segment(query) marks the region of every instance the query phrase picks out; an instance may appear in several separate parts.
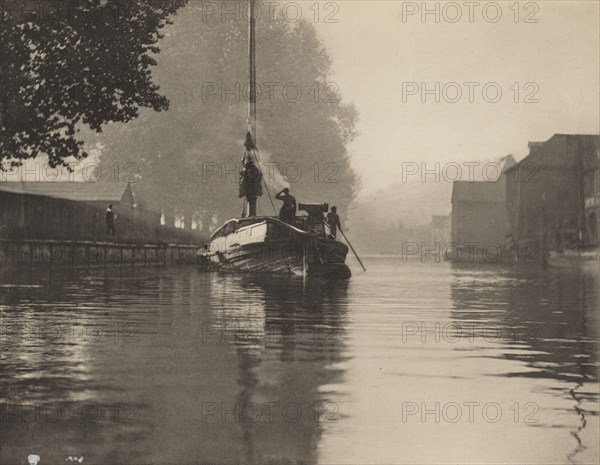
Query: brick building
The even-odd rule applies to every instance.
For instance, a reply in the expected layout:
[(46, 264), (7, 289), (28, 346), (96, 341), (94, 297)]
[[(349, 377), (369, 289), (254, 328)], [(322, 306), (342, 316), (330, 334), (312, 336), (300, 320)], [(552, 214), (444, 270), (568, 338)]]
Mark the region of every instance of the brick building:
[(543, 240), (548, 249), (556, 249), (559, 241), (568, 247), (597, 245), (598, 193), (598, 135), (576, 135), (556, 134), (544, 143), (530, 143), (530, 152), (528, 156), (508, 169), (506, 173), (506, 188), (507, 212), (510, 233), (516, 242)]

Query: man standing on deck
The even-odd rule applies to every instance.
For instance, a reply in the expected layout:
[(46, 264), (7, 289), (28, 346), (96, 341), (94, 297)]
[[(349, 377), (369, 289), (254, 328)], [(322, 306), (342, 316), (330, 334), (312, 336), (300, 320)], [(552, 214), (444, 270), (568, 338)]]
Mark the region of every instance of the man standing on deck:
[(327, 215), (326, 220), (329, 226), (330, 226), (331, 234), (335, 240), (337, 232), (337, 228), (341, 229), (341, 225), (339, 216), (337, 214), (337, 210), (336, 206), (332, 206), (330, 211)]
[(114, 219), (114, 213), (112, 210), (112, 204), (110, 204), (107, 209), (105, 214), (106, 226), (107, 236), (112, 236), (113, 237), (115, 236)]
[(242, 170), (240, 174), (239, 197), (246, 197), (248, 205), (248, 211), (243, 213), (244, 218), (248, 216), (252, 217), (257, 215), (257, 198), (262, 195), (262, 176), (255, 157), (255, 146), (249, 131), (246, 137), (245, 145), (246, 149), (241, 161), (242, 165)]
[(296, 199), (289, 192), (289, 188), (285, 188), (277, 194), (275, 198), (284, 202), (280, 210), (279, 217), (280, 220), (292, 225), (295, 223), (296, 207)]

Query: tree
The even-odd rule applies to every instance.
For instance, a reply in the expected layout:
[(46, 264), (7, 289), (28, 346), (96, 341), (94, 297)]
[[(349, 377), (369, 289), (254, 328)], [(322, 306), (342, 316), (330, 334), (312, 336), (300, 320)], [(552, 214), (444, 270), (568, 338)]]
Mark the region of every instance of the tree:
[(51, 166), (68, 166), (69, 160), (78, 160), (87, 156), (81, 139), (76, 137), (81, 125), (99, 132), (108, 121), (127, 122), (137, 117), (139, 107), (148, 107), (156, 111), (167, 110), (169, 101), (158, 93), (158, 86), (152, 82), (150, 69), (156, 62), (154, 56), (160, 52), (157, 43), (161, 37), (161, 29), (170, 22), (170, 18), (187, 0), (80, 0), (76, 2), (44, 1), (3, 3), (1, 12), (0, 53), (2, 96), (0, 100), (1, 124), (0, 155), (4, 166), (18, 166), (26, 159), (42, 154), (47, 155)]
[[(138, 164), (140, 176), (137, 192), (151, 207), (198, 211), (209, 227), (213, 217), (218, 223), (240, 214), (241, 204), (237, 196), (237, 173), (246, 131), (247, 81), (247, 23), (243, 14), (205, 16), (202, 4), (191, 3), (178, 12), (173, 24), (166, 31), (154, 77), (172, 103), (168, 114), (143, 112), (139, 119), (127, 125), (112, 125), (100, 138), (105, 147), (102, 164), (117, 164), (132, 160)], [(262, 93), (258, 102), (258, 142), (261, 165), (272, 196), (277, 188), (283, 188), (280, 176), (274, 177), (277, 167), (287, 179), (292, 191), (300, 202), (329, 202), (338, 206), (342, 214), (355, 195), (357, 179), (350, 166), (346, 147), (354, 137), (357, 114), (353, 106), (344, 104), (333, 83), (328, 83), (332, 62), (310, 23), (302, 21), (293, 24), (277, 14), (272, 21), (266, 13), (257, 23), (257, 80)], [(259, 214), (273, 214), (266, 191), (259, 203)], [(239, 2), (219, 7), (232, 11)], [(267, 83), (276, 83), (270, 90)]]

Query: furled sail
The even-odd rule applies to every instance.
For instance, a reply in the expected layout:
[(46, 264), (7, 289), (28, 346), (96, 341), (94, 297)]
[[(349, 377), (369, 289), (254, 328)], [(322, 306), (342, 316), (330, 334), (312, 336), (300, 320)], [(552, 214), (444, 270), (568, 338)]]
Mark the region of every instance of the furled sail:
[(242, 157), (241, 163), (242, 167), (240, 174), (239, 193), (239, 197), (246, 197), (247, 201), (250, 202), (263, 195), (262, 186), (262, 176), (256, 157), (256, 148), (251, 136), (250, 132), (247, 132), (245, 144), (246, 149)]

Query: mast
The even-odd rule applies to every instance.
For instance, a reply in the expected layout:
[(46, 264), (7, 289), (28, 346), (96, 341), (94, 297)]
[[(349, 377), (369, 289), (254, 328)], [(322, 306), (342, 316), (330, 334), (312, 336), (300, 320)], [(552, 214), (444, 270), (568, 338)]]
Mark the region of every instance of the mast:
[[(249, 134), (254, 156), (254, 160), (257, 165), (260, 173), (260, 168), (257, 145), (257, 130), (256, 125), (257, 109), (256, 74), (256, 0), (250, 0), (249, 7), (248, 51), (249, 69), (249, 88), (248, 111), (247, 119), (248, 129), (247, 139)], [(263, 184), (274, 212), (277, 216), (277, 211), (273, 203), (266, 181), (261, 172), (261, 183)]]
[(250, 0), (249, 6), (250, 10), (249, 15), (248, 48), (249, 64), (249, 90), (248, 113), (248, 131), (251, 135), (255, 146), (256, 144), (256, 69), (255, 60), (256, 56), (255, 19), (255, 0)]

